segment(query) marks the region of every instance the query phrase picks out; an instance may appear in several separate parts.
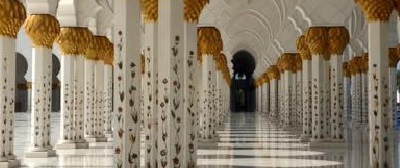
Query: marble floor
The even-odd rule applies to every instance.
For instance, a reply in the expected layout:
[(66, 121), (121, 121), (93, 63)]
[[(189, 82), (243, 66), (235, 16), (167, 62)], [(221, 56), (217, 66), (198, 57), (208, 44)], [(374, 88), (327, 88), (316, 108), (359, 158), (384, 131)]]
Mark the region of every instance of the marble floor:
[[(289, 167), (317, 167), (342, 168), (346, 167), (353, 168), (361, 168), (365, 166), (350, 166), (357, 165), (365, 160), (361, 153), (352, 152), (351, 145), (349, 147), (340, 149), (314, 149), (310, 147), (309, 143), (303, 143), (299, 141), (299, 137), (300, 131), (295, 129), (289, 131), (281, 128), (261, 114), (257, 113), (231, 113), (223, 125), (218, 128), (216, 134), (215, 141), (204, 142), (200, 142), (198, 153), (198, 165), (202, 168), (215, 168), (264, 167), (288, 168)], [(68, 150), (61, 150), (57, 151), (58, 157), (42, 159), (30, 159), (24, 158), (24, 150), (28, 149), (30, 130), (30, 116), (26, 113), (19, 113), (15, 115), (15, 132), (16, 140), (14, 146), (15, 153), (22, 162), (22, 167), (43, 168), (63, 167), (64, 168), (82, 168), (91, 167), (95, 168), (112, 167), (112, 145), (110, 142), (106, 143), (94, 143), (90, 144), (90, 149)], [(52, 143), (56, 144), (59, 134), (59, 117), (58, 113), (53, 113), (52, 118)], [(356, 157), (360, 162), (354, 160)]]

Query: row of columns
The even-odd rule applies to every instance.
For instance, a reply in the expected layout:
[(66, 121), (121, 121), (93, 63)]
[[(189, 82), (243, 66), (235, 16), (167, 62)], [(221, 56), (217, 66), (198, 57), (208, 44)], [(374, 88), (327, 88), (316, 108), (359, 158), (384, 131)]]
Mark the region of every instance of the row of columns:
[[(332, 142), (344, 142), (352, 137), (353, 147), (358, 146), (353, 156), (364, 155), (370, 161), (353, 158), (351, 164), (355, 167), (362, 165), (366, 167), (394, 167), (396, 159), (395, 114), (396, 110), (396, 68), (399, 58), (395, 48), (389, 49), (388, 40), (388, 25), (389, 17), (394, 8), (395, 1), (357, 1), (369, 20), (369, 53), (362, 56), (354, 56), (345, 63), (343, 54), (349, 41), (349, 35), (345, 27), (310, 27), (304, 35), (299, 37), (297, 41), (297, 48), (302, 60), (301, 81), (302, 87), (302, 108), (298, 103), (295, 109), (302, 109), (303, 121), (301, 140), (309, 140), (313, 143)], [(277, 65), (271, 65), (259, 79), (258, 88), (264, 90), (268, 86), (271, 93), (260, 95), (261, 100), (270, 100), (270, 102), (261, 101), (263, 107), (265, 103), (269, 103), (269, 109), (262, 109), (262, 112), (271, 114), (271, 119), (279, 119), (284, 127), (290, 126), (294, 124), (291, 118), (296, 112), (292, 110), (293, 96), (298, 90), (293, 91), (293, 87), (300, 88), (291, 82), (298, 79), (292, 75), (294, 71), (289, 67), (294, 67), (295, 54), (284, 53), (278, 60)], [(343, 128), (354, 130), (351, 135)], [(361, 145), (366, 143), (370, 144), (365, 147)], [(277, 82), (281, 85), (276, 87)]]
[(55, 152), (50, 142), (51, 138), (51, 111), (52, 63), (51, 59), (53, 43), (57, 41), (63, 54), (61, 59), (62, 103), (60, 126), (60, 139), (56, 147), (60, 149), (67, 148), (89, 148), (86, 142), (90, 136), (101, 137), (106, 133), (111, 133), (112, 87), (112, 68), (113, 50), (112, 44), (105, 36), (95, 36), (85, 27), (61, 27), (58, 21), (52, 14), (31, 14), (27, 18), (24, 5), (18, 1), (10, 0), (4, 0), (0, 5), (7, 15), (2, 16), (2, 22), (0, 27), (1, 55), (2, 70), (0, 74), (2, 79), (2, 98), (3, 109), (0, 113), (3, 122), (0, 149), (0, 167), (10, 167), (19, 166), (19, 162), (13, 154), (13, 123), (15, 84), (15, 41), (21, 26), (25, 23), (24, 27), (33, 44), (32, 98), (31, 125), (31, 138), (30, 147), (25, 157), (45, 157), (54, 156)]
[[(176, 0), (159, 1), (155, 0), (137, 1), (123, 0), (115, 2), (115, 17), (119, 18), (115, 24), (115, 33), (114, 91), (114, 166), (119, 167), (140, 167), (140, 131), (144, 132), (144, 167), (197, 167), (197, 152), (198, 141), (214, 138), (215, 131), (222, 122), (228, 110), (228, 98), (230, 78), (226, 58), (222, 53), (222, 43), (221, 36), (218, 30), (214, 28), (198, 28), (197, 24), (201, 11), (208, 1)], [(145, 33), (142, 40), (138, 39), (140, 33), (139, 20), (142, 13), (145, 20)], [(143, 89), (143, 113), (140, 112), (140, 94)], [(143, 130), (140, 122), (141, 114), (143, 114)]]

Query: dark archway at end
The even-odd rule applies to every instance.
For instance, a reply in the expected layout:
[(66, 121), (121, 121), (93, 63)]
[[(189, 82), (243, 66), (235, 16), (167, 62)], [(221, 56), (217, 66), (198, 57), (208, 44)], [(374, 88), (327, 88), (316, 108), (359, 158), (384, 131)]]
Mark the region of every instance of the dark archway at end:
[(253, 76), (256, 64), (254, 57), (247, 51), (241, 50), (234, 54), (232, 59), (233, 67), (234, 72), (233, 73), (231, 91), (231, 111), (236, 112), (255, 112), (256, 103), (255, 84), (255, 80)]

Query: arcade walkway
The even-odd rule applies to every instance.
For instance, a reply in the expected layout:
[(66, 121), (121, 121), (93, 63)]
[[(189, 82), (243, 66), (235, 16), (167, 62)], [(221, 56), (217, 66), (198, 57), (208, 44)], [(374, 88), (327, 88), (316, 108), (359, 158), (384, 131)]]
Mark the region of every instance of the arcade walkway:
[[(277, 125), (268, 121), (264, 115), (257, 113), (231, 113), (228, 120), (224, 122), (223, 126), (217, 129), (217, 133), (219, 138), (218, 142), (206, 142), (200, 143), (200, 148), (198, 152), (198, 164), (202, 167), (216, 167), (220, 168), (231, 167), (330, 167), (335, 168), (348, 167), (350, 166), (344, 166), (343, 162), (349, 162), (347, 158), (348, 149), (337, 150), (329, 149), (310, 149), (308, 143), (300, 143), (299, 138), (300, 132), (295, 131), (285, 131)], [(23, 167), (94, 167), (98, 168), (107, 167), (112, 167), (112, 154), (111, 143), (90, 143), (92, 149), (57, 150), (59, 157), (43, 158), (25, 158), (23, 155), (29, 144), (29, 115), (19, 113), (15, 115), (15, 128), (16, 138), (14, 151), (18, 158), (23, 158), (22, 163)], [(53, 125), (52, 132), (52, 144), (54, 145), (59, 135), (59, 123), (59, 117), (58, 113), (53, 113), (52, 120)]]

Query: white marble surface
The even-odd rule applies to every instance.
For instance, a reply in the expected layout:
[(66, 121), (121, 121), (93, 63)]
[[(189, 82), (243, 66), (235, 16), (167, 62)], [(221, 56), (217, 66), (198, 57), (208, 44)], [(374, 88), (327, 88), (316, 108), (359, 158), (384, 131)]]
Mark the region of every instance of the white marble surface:
[[(357, 149), (350, 149), (334, 150), (330, 149), (310, 150), (308, 143), (303, 143), (298, 140), (300, 134), (278, 128), (280, 127), (269, 121), (262, 115), (255, 113), (231, 113), (229, 117), (222, 126), (218, 128), (216, 141), (212, 142), (202, 143), (198, 152), (198, 163), (200, 168), (213, 168), (260, 167), (330, 167), (335, 168), (350, 167), (344, 165), (343, 162), (347, 163), (349, 158), (355, 158), (346, 154)], [(44, 167), (51, 168), (55, 167), (82, 168), (91, 167), (98, 168), (107, 167), (112, 167), (112, 143), (90, 143), (91, 149), (57, 150), (58, 157), (42, 159), (24, 158), (24, 152), (28, 150), (30, 138), (30, 117), (29, 113), (17, 113), (15, 116), (15, 133), (14, 150), (18, 158), (22, 160), (22, 167), (40, 168)], [(59, 134), (59, 117), (58, 113), (53, 113), (52, 118), (52, 146), (57, 142)]]

